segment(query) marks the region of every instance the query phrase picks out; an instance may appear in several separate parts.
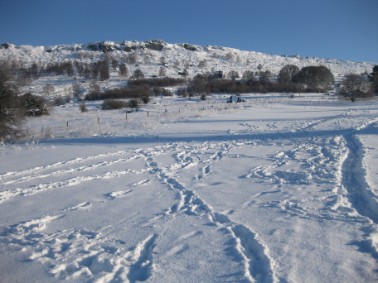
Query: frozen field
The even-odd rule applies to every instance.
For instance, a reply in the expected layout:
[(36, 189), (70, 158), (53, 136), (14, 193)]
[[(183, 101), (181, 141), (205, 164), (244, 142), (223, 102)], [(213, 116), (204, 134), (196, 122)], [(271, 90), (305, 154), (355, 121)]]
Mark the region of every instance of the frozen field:
[(378, 278), (378, 139), (378, 100), (354, 103), (338, 101), (331, 97), (308, 94), (298, 98), (262, 97), (248, 97), (245, 104), (227, 105), (224, 97), (213, 97), (207, 101), (183, 100), (172, 98), (156, 99), (139, 112), (126, 114), (122, 111), (97, 111), (92, 105), (89, 112), (81, 114), (76, 106), (55, 109), (50, 116), (27, 121), (28, 132), (34, 141), (24, 144), (0, 145), (0, 282), (202, 282), (376, 282)]

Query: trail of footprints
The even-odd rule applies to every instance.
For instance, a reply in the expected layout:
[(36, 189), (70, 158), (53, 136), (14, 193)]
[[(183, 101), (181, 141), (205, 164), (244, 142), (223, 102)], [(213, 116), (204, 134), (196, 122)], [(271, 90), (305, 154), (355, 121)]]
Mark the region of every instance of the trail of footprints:
[[(27, 196), (49, 190), (71, 187), (83, 183), (105, 178), (111, 179), (134, 174), (150, 174), (151, 178), (144, 179), (128, 186), (125, 190), (114, 191), (104, 194), (104, 199), (109, 201), (126, 197), (137, 187), (147, 185), (154, 177), (177, 194), (177, 202), (163, 212), (161, 216), (150, 221), (163, 221), (164, 217), (173, 217), (180, 213), (194, 217), (206, 217), (215, 228), (227, 232), (234, 240), (234, 252), (239, 254), (244, 268), (246, 280), (252, 282), (278, 282), (277, 276), (274, 272), (274, 261), (269, 255), (267, 247), (250, 228), (235, 222), (226, 215), (217, 212), (194, 192), (188, 188), (175, 177), (177, 172), (191, 168), (199, 168), (192, 180), (202, 180), (212, 173), (210, 167), (240, 145), (236, 142), (214, 144), (206, 143), (188, 146), (175, 144), (170, 144), (149, 149), (139, 149), (130, 154), (123, 151), (74, 159), (41, 167), (37, 167), (17, 172), (10, 172), (0, 175), (0, 180), (5, 187), (24, 183), (33, 179), (37, 180), (54, 176), (61, 176), (78, 171), (94, 172), (94, 174), (71, 178), (61, 181), (40, 184), (30, 187), (18, 187), (0, 192), (0, 203), (18, 196)], [(65, 230), (50, 234), (44, 232), (45, 227), (51, 222), (73, 211), (91, 209), (94, 203), (85, 201), (74, 206), (65, 208), (56, 216), (46, 216), (0, 229), (0, 244), (14, 247), (19, 250), (24, 260), (35, 260), (47, 266), (51, 275), (61, 279), (117, 281), (128, 281), (132, 282), (148, 280), (153, 272), (153, 250), (160, 233), (153, 233), (130, 250), (123, 241), (112, 239), (97, 232), (82, 229), (76, 230)], [(251, 178), (277, 185), (293, 182), (297, 184), (306, 184), (313, 181), (335, 183), (340, 176), (329, 176), (330, 172), (335, 172), (342, 153), (337, 153), (345, 141), (334, 138), (324, 141), (331, 146), (326, 150), (314, 140), (310, 146), (302, 144), (290, 150), (276, 153), (271, 159), (275, 161), (270, 166), (251, 168), (250, 173), (240, 178)], [(364, 219), (350, 217), (350, 211), (345, 211), (345, 215), (335, 216), (328, 212), (310, 211), (302, 205), (315, 200), (306, 200), (284, 199), (260, 205), (274, 207), (297, 216), (342, 221), (355, 221), (364, 223)], [(95, 173), (97, 169), (111, 168), (116, 163), (127, 163), (136, 159), (143, 159), (146, 165), (144, 169), (132, 170), (110, 171), (99, 174)], [(334, 206), (327, 204), (326, 207), (334, 207), (339, 212), (348, 208), (339, 204), (344, 201), (338, 198), (340, 191), (332, 191), (322, 202), (334, 202)], [(304, 174), (293, 176), (284, 170), (285, 165), (294, 161), (301, 162)], [(155, 158), (165, 154), (171, 154), (174, 162), (164, 167)], [(271, 193), (280, 192), (279, 188)]]
[[(0, 175), (0, 179), (1, 183), (4, 188), (17, 186), (18, 187), (7, 189), (3, 189), (0, 193), (0, 203), (11, 199), (17, 196), (27, 196), (51, 190), (75, 186), (83, 183), (103, 179), (110, 179), (117, 178), (131, 174), (140, 174), (145, 173), (145, 170), (128, 169), (115, 171), (113, 170), (98, 174), (69, 177), (73, 173), (77, 173), (97, 170), (101, 168), (109, 168), (118, 163), (126, 163), (143, 157), (137, 153), (136, 153), (128, 158), (121, 158), (105, 161), (103, 159), (126, 155), (125, 151), (119, 151), (119, 152), (104, 154), (82, 158), (77, 158), (64, 162), (59, 162), (49, 165), (41, 167), (34, 167), (34, 168), (16, 172), (10, 172)], [(58, 177), (58, 181), (44, 183), (37, 182), (37, 185), (26, 187), (18, 186), (16, 185), (31, 181), (35, 179), (43, 180), (43, 179)], [(97, 159), (100, 162), (94, 163)]]
[[(75, 205), (62, 209), (58, 215), (49, 215), (5, 227), (0, 227), (0, 245), (17, 250), (19, 254), (18, 259), (25, 261), (33, 260), (42, 263), (51, 275), (58, 279), (85, 282), (130, 282), (145, 281), (150, 277), (153, 267), (153, 250), (158, 234), (151, 234), (131, 249), (126, 242), (109, 237), (101, 231), (92, 231), (84, 228), (63, 230), (53, 233), (46, 233), (44, 229), (53, 221), (65, 217), (67, 213), (79, 210), (90, 210), (94, 204), (87, 201)], [(124, 197), (133, 190), (127, 190), (111, 192), (104, 195), (109, 201)], [(134, 188), (148, 184), (150, 180), (146, 179), (130, 185)]]
[[(216, 212), (197, 195), (174, 177), (175, 172), (196, 166), (198, 167), (198, 175), (194, 176), (194, 180), (201, 180), (211, 173), (211, 164), (223, 158), (229, 150), (237, 147), (238, 143), (225, 143), (218, 145), (205, 143), (200, 145), (195, 145), (189, 148), (175, 144), (159, 146), (149, 150), (136, 150), (132, 156), (127, 159), (119, 158), (112, 161), (103, 161), (104, 158), (119, 157), (125, 156), (125, 152), (119, 152), (74, 159), (67, 161), (17, 172), (10, 172), (0, 175), (1, 181), (7, 186), (14, 184), (21, 184), (31, 179), (41, 179), (47, 176), (61, 176), (75, 170), (95, 171), (97, 168), (110, 166), (116, 162), (127, 162), (137, 158), (144, 158), (146, 162), (146, 169), (138, 170), (113, 171), (101, 174), (70, 178), (63, 181), (48, 183), (26, 188), (19, 188), (4, 190), (0, 193), (0, 203), (11, 199), (17, 196), (25, 197), (48, 190), (68, 187), (77, 185), (81, 183), (103, 178), (115, 178), (132, 174), (149, 173), (178, 194), (178, 202), (164, 212), (163, 216), (175, 217), (179, 212), (194, 217), (206, 217), (217, 229), (225, 231), (235, 239), (234, 249), (241, 257), (244, 268), (246, 280), (253, 282), (276, 282), (277, 280), (272, 267), (274, 263), (267, 253), (267, 249), (260, 241), (257, 234), (247, 227), (232, 221), (228, 216)], [(60, 218), (73, 211), (91, 209), (94, 204), (87, 200), (74, 206), (65, 208), (57, 216), (49, 215), (36, 219), (1, 228), (0, 233), (0, 245), (10, 246), (19, 251), (21, 257), (25, 260), (35, 260), (47, 267), (50, 274), (59, 279), (70, 279), (86, 281), (100, 281), (104, 282), (121, 281), (135, 282), (148, 280), (153, 272), (153, 252), (159, 233), (152, 234), (138, 244), (132, 249), (128, 248), (125, 242), (102, 235), (101, 231), (91, 231), (84, 229), (64, 230), (49, 234), (44, 231), (48, 224)], [(128, 189), (106, 193), (103, 197), (109, 201), (127, 196), (134, 188), (148, 184), (151, 179), (144, 179), (131, 185)], [(176, 163), (166, 167), (161, 167), (154, 159), (157, 155), (170, 153), (175, 151), (174, 158)], [(203, 154), (209, 158), (202, 160), (196, 156)], [(94, 160), (100, 161), (93, 165)], [(86, 161), (91, 164), (85, 166)]]
[[(216, 212), (197, 195), (174, 177), (174, 171), (170, 170), (172, 166), (168, 168), (160, 167), (149, 154), (146, 154), (148, 165), (151, 169), (150, 172), (157, 176), (160, 181), (178, 193), (178, 202), (165, 212), (166, 215), (174, 216), (179, 213), (183, 213), (190, 216), (201, 217), (207, 217), (211, 224), (219, 229), (227, 232), (234, 240), (234, 250), (243, 259), (244, 273), (247, 281), (254, 282), (277, 282), (277, 278), (273, 271), (274, 260), (268, 255), (267, 248), (260, 241), (257, 234), (247, 227), (234, 222), (226, 215)], [(203, 178), (211, 173), (210, 167), (210, 163), (221, 159), (230, 150), (237, 147), (237, 144), (223, 144), (221, 149), (210, 155), (209, 159), (205, 160), (200, 164), (199, 169), (200, 173), (194, 178), (198, 180)], [(186, 163), (187, 158), (180, 159), (183, 166), (174, 166), (174, 168), (184, 168), (189, 166)], [(187, 154), (180, 154), (187, 156)]]

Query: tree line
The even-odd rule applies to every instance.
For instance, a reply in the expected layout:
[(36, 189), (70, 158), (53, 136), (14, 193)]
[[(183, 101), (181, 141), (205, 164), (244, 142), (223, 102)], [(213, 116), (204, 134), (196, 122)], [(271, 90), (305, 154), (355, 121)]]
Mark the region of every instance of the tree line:
[(235, 94), (246, 93), (291, 92), (324, 92), (331, 88), (334, 83), (334, 77), (330, 70), (323, 66), (310, 66), (300, 69), (296, 66), (292, 65), (286, 65), (280, 70), (276, 82), (271, 79), (272, 74), (268, 71), (259, 72), (255, 75), (252, 71), (245, 71), (241, 79), (238, 81), (239, 75), (235, 70), (228, 73), (226, 78), (221, 78), (208, 74), (195, 76), (187, 85), (186, 92), (189, 96), (216, 93), (231, 93)]
[[(85, 96), (85, 100), (99, 100), (122, 99), (126, 98), (133, 101), (126, 105), (136, 107), (139, 102), (148, 103), (151, 95), (173, 95), (164, 87), (181, 86), (177, 94), (190, 96), (199, 95), (203, 96), (212, 93), (231, 93), (238, 94), (242, 93), (291, 92), (325, 92), (335, 86), (335, 78), (329, 69), (323, 66), (308, 66), (301, 69), (293, 65), (286, 65), (279, 72), (277, 79), (273, 80), (270, 71), (261, 71), (257, 73), (250, 71), (245, 71), (240, 79), (238, 72), (232, 71), (225, 78), (208, 74), (198, 75), (188, 81), (183, 79), (167, 78), (158, 78), (146, 79), (140, 69), (135, 70), (126, 87), (100, 91), (100, 87), (95, 83), (91, 87), (91, 91)], [(31, 93), (21, 94), (17, 87), (18, 81), (14, 70), (8, 65), (0, 65), (0, 141), (11, 140), (22, 136), (21, 125), (26, 116), (37, 116), (49, 114), (48, 104), (42, 95), (35, 95)], [(348, 74), (336, 87), (336, 93), (353, 101), (359, 98), (369, 97), (378, 92), (378, 65), (376, 65), (370, 74)], [(30, 77), (35, 77), (44, 72), (49, 72), (60, 74), (72, 75), (72, 65), (65, 63), (47, 66), (42, 70), (33, 63), (28, 70)], [(105, 59), (97, 62), (91, 63), (90, 67), (92, 76), (104, 80), (108, 78), (109, 67), (116, 63)], [(72, 91), (78, 94), (82, 91), (79, 86), (75, 84)], [(76, 72), (82, 67), (87, 68), (84, 63), (81, 67), (75, 66)], [(43, 91), (49, 93), (48, 87), (44, 87)], [(109, 104), (104, 109), (110, 108)]]

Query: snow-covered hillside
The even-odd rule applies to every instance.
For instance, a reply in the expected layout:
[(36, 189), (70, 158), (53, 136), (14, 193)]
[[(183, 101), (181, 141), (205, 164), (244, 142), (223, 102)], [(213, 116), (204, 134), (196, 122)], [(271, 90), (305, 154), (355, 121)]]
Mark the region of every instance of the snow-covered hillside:
[(276, 75), (284, 65), (291, 64), (301, 67), (313, 65), (323, 65), (329, 68), (336, 77), (351, 73), (359, 74), (372, 71), (374, 63), (341, 61), (333, 59), (315, 58), (305, 58), (298, 55), (293, 56), (285, 55), (272, 55), (251, 51), (245, 51), (227, 47), (207, 46), (202, 46), (187, 44), (172, 44), (161, 41), (154, 40), (143, 42), (127, 41), (119, 43), (111, 42), (105, 42), (89, 44), (62, 45), (56, 46), (17, 46), (10, 44), (3, 44), (0, 48), (0, 61), (12, 59), (28, 64), (36, 63), (41, 65), (49, 63), (72, 61), (76, 60), (86, 62), (97, 60), (104, 57), (104, 52), (114, 58), (121, 60), (134, 53), (136, 57), (136, 62), (128, 66), (132, 73), (135, 68), (139, 68), (148, 76), (158, 76), (162, 56), (164, 58), (167, 76), (178, 76), (178, 72), (187, 69), (189, 76), (220, 70), (227, 74), (230, 70), (238, 71), (241, 75), (246, 70), (254, 71), (268, 70)]

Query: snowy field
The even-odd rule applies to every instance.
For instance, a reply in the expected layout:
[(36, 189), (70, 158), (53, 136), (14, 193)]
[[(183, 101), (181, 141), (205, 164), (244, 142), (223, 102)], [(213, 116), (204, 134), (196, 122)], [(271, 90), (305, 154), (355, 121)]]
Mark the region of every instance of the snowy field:
[(306, 94), (293, 98), (277, 96), (246, 96), (247, 103), (229, 105), (225, 103), (226, 97), (214, 96), (205, 101), (170, 98), (155, 99), (139, 112), (101, 111), (88, 104), (89, 112), (80, 113), (77, 105), (55, 108), (50, 116), (29, 120), (26, 125), (30, 137), (26, 143), (0, 146), (0, 282), (194, 282), (377, 282), (378, 278), (378, 139), (378, 100), (351, 103), (323, 95)]

